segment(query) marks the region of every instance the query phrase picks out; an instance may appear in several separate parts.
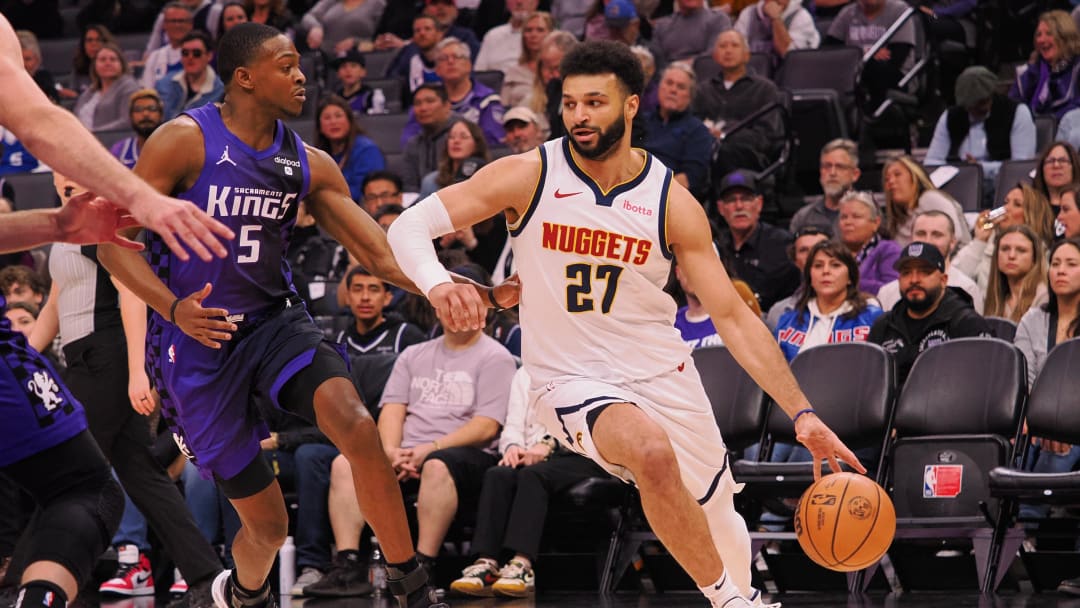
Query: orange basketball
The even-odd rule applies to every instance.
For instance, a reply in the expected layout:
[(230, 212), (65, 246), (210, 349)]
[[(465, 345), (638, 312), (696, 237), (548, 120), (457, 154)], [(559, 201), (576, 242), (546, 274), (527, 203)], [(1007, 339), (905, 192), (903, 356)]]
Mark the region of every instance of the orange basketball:
[(895, 536), (896, 516), (892, 502), (881, 487), (865, 475), (844, 472), (824, 476), (805, 491), (800, 499), (794, 518), (794, 526), (799, 544), (810, 559), (825, 568), (842, 572), (861, 570), (877, 562), (886, 552)]

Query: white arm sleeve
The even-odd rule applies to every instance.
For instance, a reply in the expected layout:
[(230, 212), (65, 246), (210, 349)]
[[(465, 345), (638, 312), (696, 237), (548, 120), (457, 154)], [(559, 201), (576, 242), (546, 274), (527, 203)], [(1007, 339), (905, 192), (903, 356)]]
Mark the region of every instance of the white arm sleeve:
[(388, 240), (399, 266), (402, 270), (426, 296), (434, 286), (452, 281), (452, 277), (439, 261), (431, 241), (455, 230), (443, 203), (437, 194), (432, 194), (409, 208), (392, 223), (387, 234)]

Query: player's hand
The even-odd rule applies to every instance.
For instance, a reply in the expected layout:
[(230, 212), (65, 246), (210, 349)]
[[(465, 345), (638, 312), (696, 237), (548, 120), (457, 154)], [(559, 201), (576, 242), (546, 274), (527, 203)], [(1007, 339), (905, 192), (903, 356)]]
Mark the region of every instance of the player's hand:
[(492, 288), (493, 289), (495, 301), (503, 308), (511, 308), (518, 305), (520, 300), (521, 286), (520, 280), (517, 272), (498, 285)]
[(428, 298), (445, 330), (457, 332), (482, 329), (487, 315), (488, 303), (483, 299), (473, 285), (452, 283), (441, 283), (430, 290)]
[(212, 290), (211, 284), (207, 283), (202, 289), (182, 299), (175, 307), (175, 323), (183, 332), (205, 346), (215, 349), (221, 349), (221, 342), (231, 340), (232, 332), (237, 330), (236, 325), (223, 319), (229, 315), (227, 310), (219, 308), (203, 308), (202, 303), (210, 294)]
[(154, 193), (154, 195), (139, 199), (129, 207), (129, 211), (138, 223), (160, 235), (173, 253), (184, 262), (190, 258), (181, 241), (202, 260), (208, 262), (212, 260), (211, 252), (218, 257), (223, 259), (229, 252), (219, 239), (232, 240), (235, 236), (233, 231), (220, 222), (212, 218), (192, 203)]
[(265, 438), (260, 441), (260, 448), (265, 451), (277, 450), (279, 448), (278, 433), (276, 432), (271, 432), (269, 437)]
[(55, 219), (60, 235), (59, 241), (81, 245), (103, 243), (112, 243), (128, 249), (139, 250), (143, 248), (141, 244), (120, 236), (117, 231), (124, 228), (138, 225), (138, 222), (123, 209), (89, 192), (85, 192), (72, 197), (56, 212)]
[(525, 451), (518, 445), (514, 444), (509, 446), (498, 463), (499, 466), (504, 466), (512, 468), (516, 467), (521, 463), (522, 457)]
[(833, 472), (842, 472), (838, 460), (842, 460), (850, 466), (859, 472), (865, 474), (866, 470), (855, 455), (844, 445), (831, 429), (812, 412), (799, 417), (796, 427), (796, 439), (806, 447), (812, 454), (813, 469), (815, 481), (821, 478), (821, 459), (827, 459)]
[(149, 380), (144, 370), (140, 369), (129, 370), (129, 382), (128, 390), (129, 398), (132, 408), (138, 413), (145, 416), (152, 414), (156, 406), (153, 392), (150, 386)]

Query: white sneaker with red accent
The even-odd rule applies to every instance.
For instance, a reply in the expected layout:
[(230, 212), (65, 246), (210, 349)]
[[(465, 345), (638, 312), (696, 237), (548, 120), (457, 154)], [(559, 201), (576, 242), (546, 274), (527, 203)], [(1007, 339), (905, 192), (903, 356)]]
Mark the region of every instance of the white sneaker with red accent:
[(117, 548), (119, 566), (115, 576), (100, 585), (99, 592), (104, 595), (137, 596), (154, 595), (155, 589), (150, 563), (147, 557), (139, 552), (138, 546), (130, 545), (122, 545)]
[(179, 596), (188, 592), (189, 587), (181, 572), (177, 569), (174, 568), (174, 577), (173, 582), (169, 589), (170, 596)]

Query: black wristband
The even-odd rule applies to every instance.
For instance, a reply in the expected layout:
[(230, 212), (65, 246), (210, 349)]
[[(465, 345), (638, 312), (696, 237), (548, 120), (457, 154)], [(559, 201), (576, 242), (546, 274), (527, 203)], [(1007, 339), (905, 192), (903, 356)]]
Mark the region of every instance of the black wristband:
[(502, 307), (497, 303), (494, 293), (494, 288), (489, 288), (487, 293), (489, 302), (490, 302), (495, 312), (501, 312), (507, 309)]
[(176, 298), (170, 307), (169, 316), (170, 322), (176, 326), (175, 313), (176, 309), (182, 298)]

